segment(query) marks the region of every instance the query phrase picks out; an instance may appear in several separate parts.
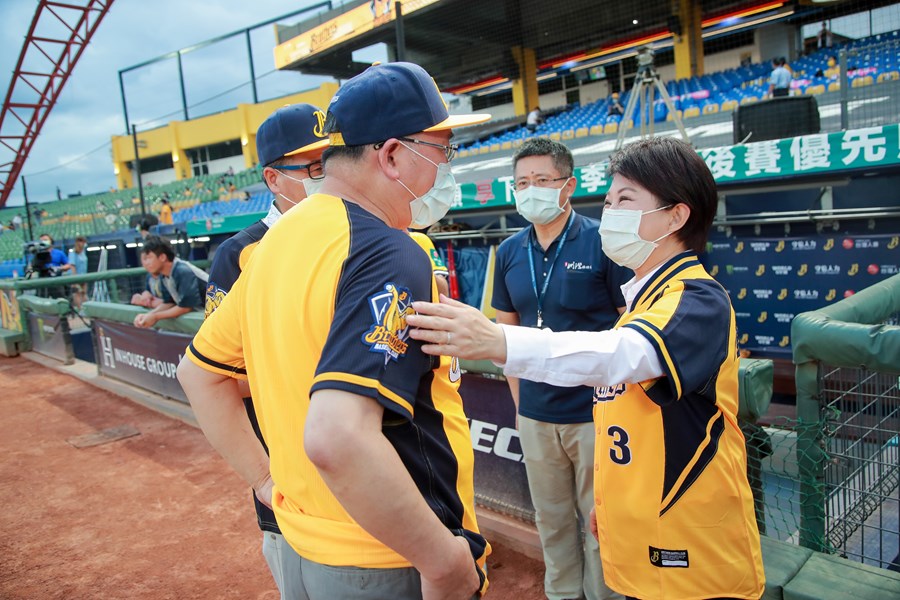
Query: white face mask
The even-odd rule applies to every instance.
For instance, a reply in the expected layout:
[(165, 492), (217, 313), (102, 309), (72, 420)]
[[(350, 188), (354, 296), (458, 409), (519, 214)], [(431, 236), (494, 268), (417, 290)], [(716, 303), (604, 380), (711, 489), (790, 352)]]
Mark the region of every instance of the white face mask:
[(309, 178), (302, 180), (306, 193), (307, 197), (311, 196), (319, 192), (324, 182), (324, 178), (316, 180), (317, 179)]
[(604, 208), (601, 217), (601, 222), (599, 230), (603, 252), (614, 262), (619, 265), (634, 270), (642, 266), (649, 256), (658, 246), (658, 242), (675, 232), (670, 232), (653, 241), (648, 241), (641, 238), (639, 234), (639, 229), (642, 216), (670, 208), (674, 205), (669, 205), (645, 212), (634, 210)]
[[(315, 180), (311, 178), (299, 179), (290, 175), (284, 171), (280, 171), (281, 174), (287, 178), (303, 185), (307, 197), (317, 193), (324, 181), (324, 179)], [(297, 205), (297, 202), (288, 198), (282, 194), (278, 193), (281, 197), (293, 205)]]
[(545, 188), (532, 186), (520, 191), (514, 191), (516, 202), (516, 207), (519, 214), (531, 223), (541, 225), (548, 224), (564, 213), (566, 202), (561, 208), (559, 202), (560, 194), (565, 184), (560, 188)]
[(414, 198), (410, 203), (411, 219), (409, 227), (416, 229), (424, 229), (436, 223), (446, 215), (453, 203), (457, 190), (457, 186), (449, 163), (437, 164), (400, 141), (400, 144), (427, 161), (436, 166), (437, 170), (435, 181), (431, 189), (419, 198), (401, 181), (397, 180)]

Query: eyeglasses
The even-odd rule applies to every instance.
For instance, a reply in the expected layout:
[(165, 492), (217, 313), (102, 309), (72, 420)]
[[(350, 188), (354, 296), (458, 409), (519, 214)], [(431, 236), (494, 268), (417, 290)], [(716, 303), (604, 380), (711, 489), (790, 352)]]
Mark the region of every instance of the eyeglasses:
[(522, 191), (532, 186), (542, 188), (552, 187), (551, 184), (562, 180), (567, 180), (571, 178), (570, 176), (569, 176), (555, 178), (541, 177), (532, 181), (526, 179), (522, 179), (510, 184), (510, 186), (516, 191)]
[(314, 180), (318, 180), (324, 178), (324, 169), (321, 161), (317, 161), (312, 163), (304, 165), (280, 165), (272, 167), (277, 170), (290, 171), (298, 171), (305, 170), (309, 178)]
[(458, 149), (458, 145), (456, 144), (445, 145), (423, 141), (417, 139), (405, 137), (401, 137), (397, 140), (439, 148), (443, 149), (448, 162), (452, 161), (456, 156)]

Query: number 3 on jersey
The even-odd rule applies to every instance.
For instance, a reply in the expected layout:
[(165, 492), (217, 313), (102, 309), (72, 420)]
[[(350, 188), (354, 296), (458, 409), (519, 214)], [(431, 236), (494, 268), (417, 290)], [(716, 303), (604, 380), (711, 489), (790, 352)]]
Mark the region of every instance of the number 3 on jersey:
[(616, 464), (625, 465), (631, 463), (631, 451), (628, 445), (629, 439), (628, 432), (621, 427), (614, 425), (607, 428), (607, 433), (611, 438), (611, 446), (609, 450), (610, 459)]

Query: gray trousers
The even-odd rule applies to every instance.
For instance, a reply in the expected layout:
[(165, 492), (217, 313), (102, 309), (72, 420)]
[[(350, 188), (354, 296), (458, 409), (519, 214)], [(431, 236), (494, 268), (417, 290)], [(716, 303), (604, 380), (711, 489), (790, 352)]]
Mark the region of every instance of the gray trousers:
[(264, 532), (263, 552), (281, 594), (281, 600), (421, 600), (422, 596), (420, 575), (415, 568), (372, 569), (347, 566), (330, 566), (310, 561), (300, 556), (281, 535)]
[(594, 505), (593, 475), (595, 431), (593, 423), (557, 424), (538, 421), (519, 415), (518, 427), (531, 496), (536, 512), (536, 524), (541, 541), (545, 566), (545, 594), (549, 600), (584, 598), (588, 600), (607, 600), (621, 597), (606, 586), (603, 579), (598, 543), (589, 530), (589, 514)]

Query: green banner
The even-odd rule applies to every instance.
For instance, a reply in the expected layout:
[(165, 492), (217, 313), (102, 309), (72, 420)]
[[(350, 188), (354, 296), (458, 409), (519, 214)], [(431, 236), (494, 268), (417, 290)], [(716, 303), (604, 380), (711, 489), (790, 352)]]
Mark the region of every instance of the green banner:
[(195, 237), (222, 234), (236, 232), (242, 230), (256, 221), (262, 219), (268, 213), (264, 212), (254, 212), (225, 216), (217, 216), (188, 222), (186, 227), (188, 236)]
[[(738, 145), (699, 149), (698, 153), (707, 163), (717, 183), (724, 185), (748, 181), (774, 179), (877, 167), (886, 167), (900, 164), (900, 125), (893, 124), (884, 126), (810, 135)], [(511, 174), (503, 177), (459, 184), (451, 211), (506, 207), (512, 208), (516, 205), (511, 186), (513, 178)], [(188, 236), (198, 236), (235, 232), (264, 217), (266, 213), (250, 213), (192, 221), (187, 224)], [(607, 161), (576, 167), (575, 172), (578, 182), (574, 197), (581, 198), (606, 194), (610, 184), (606, 174)]]
[[(897, 165), (900, 161), (900, 125), (892, 125), (818, 134), (738, 145), (699, 149), (698, 153), (704, 158), (718, 184), (726, 185), (740, 182)], [(457, 197), (451, 210), (467, 210), (483, 208), (515, 206), (515, 201), (510, 188), (513, 178), (511, 174), (497, 179), (459, 185)], [(578, 185), (574, 197), (578, 198), (606, 194), (611, 183), (606, 176), (606, 161), (575, 168)]]

